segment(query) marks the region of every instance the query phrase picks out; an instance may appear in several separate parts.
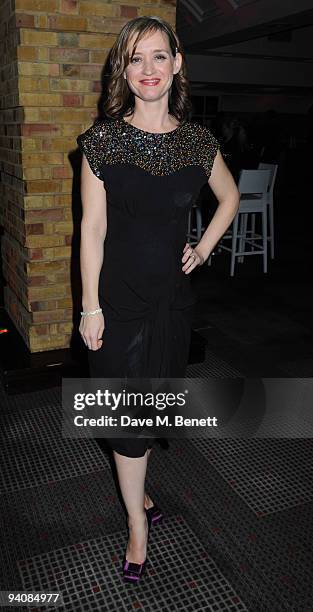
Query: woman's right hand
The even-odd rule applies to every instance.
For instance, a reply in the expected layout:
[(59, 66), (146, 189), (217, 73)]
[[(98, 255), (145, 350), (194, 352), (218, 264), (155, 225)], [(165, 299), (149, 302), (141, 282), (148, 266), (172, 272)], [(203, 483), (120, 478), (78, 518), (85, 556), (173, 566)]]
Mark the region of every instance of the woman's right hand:
[(82, 316), (79, 328), (79, 331), (84, 342), (88, 349), (93, 350), (97, 350), (101, 348), (103, 342), (102, 337), (105, 327), (104, 318), (102, 312), (94, 315)]

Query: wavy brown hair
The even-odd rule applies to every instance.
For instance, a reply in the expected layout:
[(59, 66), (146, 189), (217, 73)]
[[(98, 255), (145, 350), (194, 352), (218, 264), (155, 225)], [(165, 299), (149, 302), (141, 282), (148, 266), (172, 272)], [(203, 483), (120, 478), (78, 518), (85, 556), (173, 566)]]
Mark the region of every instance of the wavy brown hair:
[[(184, 51), (178, 38), (172, 27), (169, 23), (158, 17), (143, 16), (131, 20), (124, 25), (111, 50), (109, 59), (111, 71), (108, 76), (107, 87), (107, 94), (103, 109), (106, 115), (111, 118), (120, 118), (125, 115), (131, 115), (135, 106), (135, 97), (123, 76), (124, 71), (135, 53), (137, 44), (146, 34), (159, 31), (167, 35), (173, 58), (179, 51), (182, 56), (182, 66), (178, 73), (173, 75), (173, 81), (169, 93), (169, 113), (182, 123), (188, 119), (191, 108), (191, 104)], [(128, 50), (129, 40), (135, 37), (131, 58)]]

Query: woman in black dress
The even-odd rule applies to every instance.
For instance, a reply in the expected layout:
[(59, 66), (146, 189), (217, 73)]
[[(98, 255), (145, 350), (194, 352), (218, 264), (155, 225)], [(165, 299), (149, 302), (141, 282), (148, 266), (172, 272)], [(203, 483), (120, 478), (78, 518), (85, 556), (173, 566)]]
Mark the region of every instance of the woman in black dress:
[[(123, 27), (111, 52), (111, 74), (105, 106), (106, 119), (98, 121), (76, 139), (83, 153), (81, 190), (83, 209), (81, 232), (81, 267), (83, 290), (83, 311), (79, 332), (89, 350), (90, 374), (94, 377), (137, 378), (184, 377), (188, 357), (193, 296), (190, 290), (190, 272), (204, 262), (235, 216), (238, 206), (238, 190), (218, 151), (218, 143), (207, 128), (187, 121), (189, 103), (184, 57), (178, 38), (169, 24), (156, 17), (140, 17), (129, 22)], [(148, 526), (147, 517), (157, 519), (156, 508), (144, 489), (150, 441), (142, 438), (126, 439), (109, 438), (108, 442), (113, 450), (120, 485), (128, 516), (129, 536), (123, 572), (126, 579), (137, 581), (142, 573), (146, 556)], [(188, 214), (202, 187), (208, 181), (220, 204), (208, 228), (196, 248), (192, 249), (186, 242)]]

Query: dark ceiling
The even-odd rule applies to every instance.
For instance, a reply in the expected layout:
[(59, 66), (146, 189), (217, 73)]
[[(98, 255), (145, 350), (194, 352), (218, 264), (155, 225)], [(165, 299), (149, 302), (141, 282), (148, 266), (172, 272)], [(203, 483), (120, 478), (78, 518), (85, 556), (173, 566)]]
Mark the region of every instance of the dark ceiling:
[(176, 29), (187, 53), (204, 53), (222, 46), (267, 36), (286, 36), (286, 32), (313, 24), (313, 0), (177, 0), (177, 18)]
[[(218, 61), (228, 57), (231, 63), (234, 58), (234, 78), (238, 72), (238, 60), (242, 58), (242, 66), (248, 66), (242, 70), (241, 83), (235, 77), (233, 82), (224, 82), (215, 83), (205, 78), (201, 81), (198, 76), (192, 79), (191, 85), (193, 90), (221, 90), (225, 93), (267, 95), (276, 94), (308, 96), (313, 94), (313, 78), (309, 77), (310, 71), (307, 64), (313, 63), (313, 0), (177, 0), (177, 14), (176, 29), (187, 55), (191, 59), (193, 55), (209, 56)], [(284, 66), (288, 61), (290, 66), (286, 83), (274, 84), (267, 76), (271, 71), (271, 64)], [(253, 83), (254, 66), (253, 59), (258, 71), (261, 59), (264, 76), (264, 83)], [(299, 72), (307, 74), (301, 85), (296, 77)], [(225, 65), (221, 64), (221, 71)]]

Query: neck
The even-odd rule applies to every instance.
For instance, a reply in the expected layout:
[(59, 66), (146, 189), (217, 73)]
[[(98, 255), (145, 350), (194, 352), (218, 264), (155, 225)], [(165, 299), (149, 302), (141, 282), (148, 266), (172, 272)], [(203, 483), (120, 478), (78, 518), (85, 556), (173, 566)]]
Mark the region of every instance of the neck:
[(178, 126), (179, 122), (174, 117), (169, 114), (168, 105), (161, 109), (159, 104), (153, 108), (153, 103), (146, 104), (141, 100), (142, 104), (137, 103), (132, 114), (132, 115), (126, 117), (126, 121), (127, 121), (136, 127), (146, 129), (147, 127), (151, 131), (160, 132), (169, 131)]

